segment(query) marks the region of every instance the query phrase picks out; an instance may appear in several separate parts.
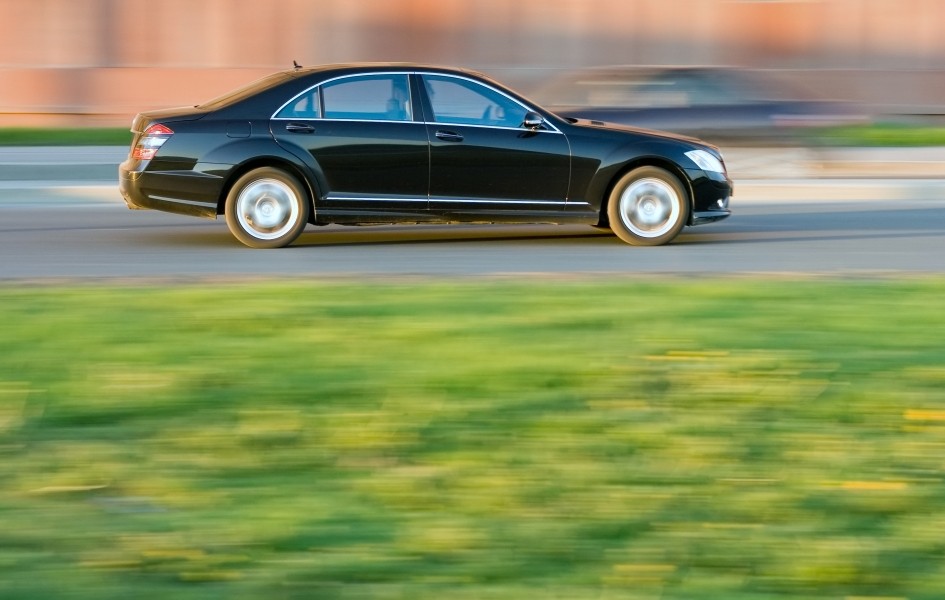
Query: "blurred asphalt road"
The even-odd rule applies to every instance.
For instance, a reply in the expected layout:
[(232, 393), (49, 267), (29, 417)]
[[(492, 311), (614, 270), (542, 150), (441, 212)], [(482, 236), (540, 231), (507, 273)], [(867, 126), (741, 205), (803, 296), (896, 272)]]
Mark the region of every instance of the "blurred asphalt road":
[(0, 148), (0, 255), (15, 258), (0, 262), (0, 281), (15, 279), (134, 277), (380, 276), (569, 274), (684, 273), (945, 273), (945, 227), (945, 149), (872, 150), (730, 149), (726, 153), (736, 188), (732, 218), (713, 225), (686, 229), (675, 244), (660, 249), (629, 248), (610, 233), (583, 226), (388, 226), (372, 228), (312, 227), (289, 250), (274, 253), (249, 251), (233, 239), (223, 222), (149, 211), (127, 211), (117, 190), (117, 166), (126, 154), (126, 148)]
[[(890, 148), (746, 148), (723, 148), (730, 174), (736, 184), (735, 202), (773, 200), (867, 200), (927, 197), (945, 198), (945, 147)], [(82, 187), (116, 186), (118, 164), (127, 156), (128, 148), (121, 146), (90, 147), (0, 147), (0, 205), (13, 201), (23, 202), (38, 190)], [(122, 202), (116, 188), (114, 201)]]

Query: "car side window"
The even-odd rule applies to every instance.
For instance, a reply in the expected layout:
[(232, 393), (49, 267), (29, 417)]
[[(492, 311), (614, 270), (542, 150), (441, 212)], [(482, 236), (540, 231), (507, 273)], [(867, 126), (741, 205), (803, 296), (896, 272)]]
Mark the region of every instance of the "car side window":
[(321, 85), (321, 117), (327, 119), (378, 120), (393, 121), (411, 121), (412, 116), (408, 78), (407, 74), (374, 74), (370, 75), (347, 77)]
[(282, 108), (276, 116), (278, 118), (313, 119), (320, 117), (320, 108), (318, 98), (318, 88), (313, 88), (290, 101), (286, 106)]
[(424, 75), (423, 79), (434, 115), (434, 121), (438, 123), (492, 126), (517, 128), (522, 126), (527, 110), (517, 102), (493, 89), (473, 81), (461, 78), (433, 75)]

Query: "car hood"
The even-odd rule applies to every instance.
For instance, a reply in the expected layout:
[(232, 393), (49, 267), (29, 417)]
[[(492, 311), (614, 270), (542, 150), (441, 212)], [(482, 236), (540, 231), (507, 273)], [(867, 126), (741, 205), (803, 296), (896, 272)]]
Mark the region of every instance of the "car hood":
[(564, 116), (564, 118), (574, 125), (584, 127), (615, 130), (644, 135), (657, 137), (696, 144), (702, 146), (710, 145), (704, 141), (694, 137), (679, 134), (660, 130), (655, 130), (603, 121), (591, 119)]

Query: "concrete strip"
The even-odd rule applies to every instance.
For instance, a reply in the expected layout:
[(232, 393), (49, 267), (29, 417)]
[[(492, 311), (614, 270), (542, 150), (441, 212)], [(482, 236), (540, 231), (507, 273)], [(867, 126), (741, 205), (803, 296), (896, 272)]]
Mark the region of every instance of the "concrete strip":
[(42, 181), (30, 180), (26, 180), (0, 181), (0, 192), (15, 190), (44, 190), (48, 191), (53, 190), (104, 190), (113, 190), (117, 192), (117, 177), (115, 181), (107, 179), (78, 182), (74, 180), (46, 180)]
[(118, 180), (118, 165), (85, 163), (87, 164), (73, 163), (75, 164), (44, 165), (34, 164), (0, 164), (0, 182), (31, 181), (43, 182), (47, 180), (94, 181), (112, 179)]
[(20, 207), (53, 206), (111, 205), (125, 206), (116, 184), (107, 184), (100, 182), (93, 184), (77, 184), (73, 182), (60, 182), (53, 184), (45, 182), (0, 182), (0, 209)]
[(733, 211), (739, 204), (759, 202), (824, 203), (829, 202), (856, 201), (945, 199), (945, 179), (827, 179), (806, 178), (802, 179), (777, 179), (736, 181), (735, 192), (732, 202)]
[(71, 146), (67, 147), (0, 147), (0, 182), (65, 180), (81, 181), (117, 180), (118, 166), (128, 155), (128, 148), (113, 146)]
[(113, 165), (117, 168), (118, 164), (125, 160), (129, 153), (129, 148), (125, 146), (12, 146), (8, 147), (0, 147), (0, 165)]
[(763, 148), (722, 148), (730, 176), (736, 181), (755, 179), (870, 177), (881, 178), (929, 177), (945, 179), (945, 147), (867, 148), (809, 148), (805, 147)]
[[(732, 208), (737, 214), (738, 206), (761, 203), (798, 203), (821, 204), (835, 202), (918, 200), (945, 200), (945, 179), (798, 179), (783, 179), (744, 180), (736, 182), (736, 193), (732, 200)], [(0, 181), (0, 207), (17, 205), (54, 204), (112, 203), (124, 205), (116, 183), (107, 181), (86, 182), (64, 181)]]

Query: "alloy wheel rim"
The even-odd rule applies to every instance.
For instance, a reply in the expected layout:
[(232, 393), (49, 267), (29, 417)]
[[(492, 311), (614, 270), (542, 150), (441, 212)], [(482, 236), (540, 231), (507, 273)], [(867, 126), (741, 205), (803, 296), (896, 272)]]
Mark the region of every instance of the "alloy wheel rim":
[(655, 178), (644, 178), (633, 182), (622, 193), (619, 200), (620, 216), (625, 226), (636, 235), (646, 238), (658, 237), (670, 231), (680, 219), (680, 204), (678, 194), (674, 188), (665, 181)]
[(274, 179), (259, 179), (242, 188), (236, 203), (238, 220), (245, 231), (259, 239), (266, 240), (276, 239), (284, 235), (295, 226), (298, 221), (300, 212), (298, 198), (294, 190), (284, 182)]

